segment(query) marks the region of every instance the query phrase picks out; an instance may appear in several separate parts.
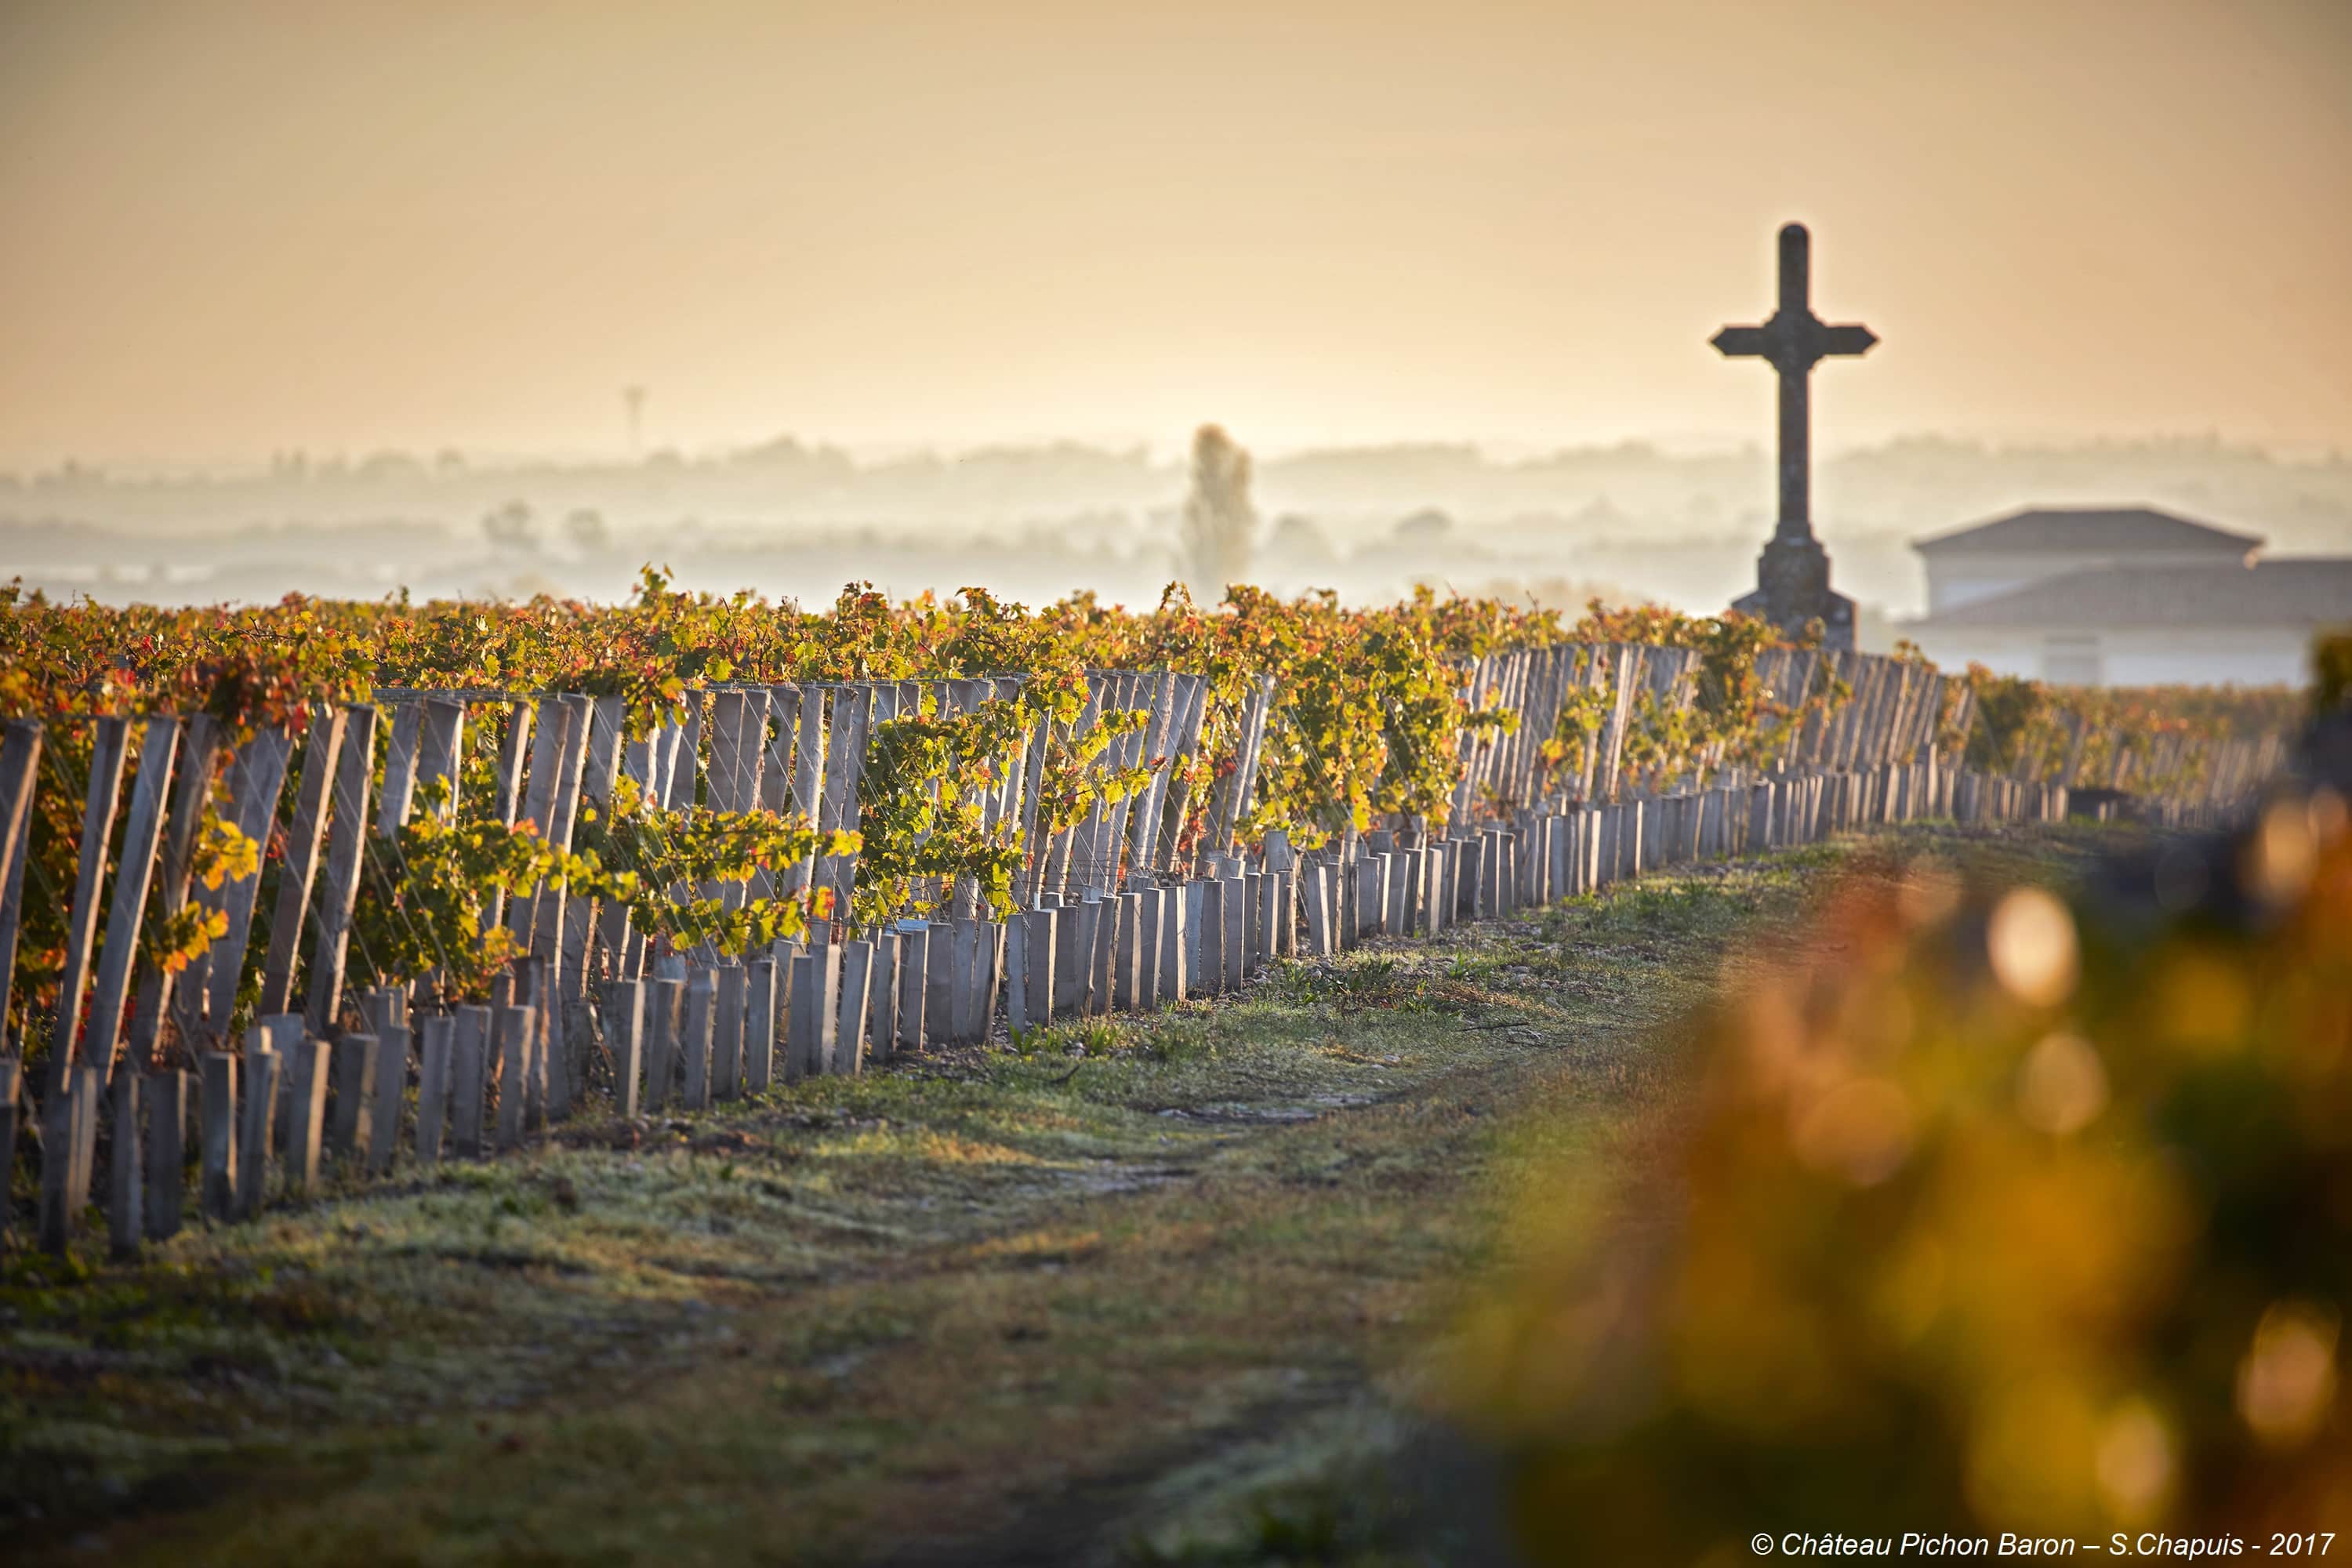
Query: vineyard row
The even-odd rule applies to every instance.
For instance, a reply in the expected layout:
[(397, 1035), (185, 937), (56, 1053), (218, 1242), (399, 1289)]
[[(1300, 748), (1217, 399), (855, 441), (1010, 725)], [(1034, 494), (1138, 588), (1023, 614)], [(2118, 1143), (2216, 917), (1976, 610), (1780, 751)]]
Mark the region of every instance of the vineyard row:
[[(1653, 865), (1749, 852), (1842, 826), (1924, 816), (2063, 814), (2071, 785), (2132, 777), (2133, 745), (2078, 724), (2062, 759), (1973, 768), (1982, 683), (1906, 660), (1778, 646), (1552, 641), (1462, 657), (1376, 622), (1350, 643), (1187, 669), (1068, 669), (928, 679), (657, 684), (656, 693), (388, 688), (243, 722), (234, 709), (16, 718), (0, 741), (0, 1006), (15, 1051), (0, 1058), (1, 1169), (11, 1170), (22, 1078), (38, 1087), (44, 1237), (62, 1247), (90, 1192), (104, 1121), (117, 1247), (177, 1227), (192, 1096), (199, 1096), (205, 1211), (251, 1213), (271, 1180), (313, 1184), (323, 1143), (380, 1170), (406, 1132), (415, 1158), (511, 1142), (596, 1089), (633, 1111), (641, 1091), (697, 1103), (926, 1045), (1229, 987), (1264, 958), (1423, 930), (1603, 885)], [(2160, 808), (2179, 818), (2226, 812), (2278, 764), (2278, 736), (2179, 730), (2140, 740), (2139, 775), (2195, 781)]]

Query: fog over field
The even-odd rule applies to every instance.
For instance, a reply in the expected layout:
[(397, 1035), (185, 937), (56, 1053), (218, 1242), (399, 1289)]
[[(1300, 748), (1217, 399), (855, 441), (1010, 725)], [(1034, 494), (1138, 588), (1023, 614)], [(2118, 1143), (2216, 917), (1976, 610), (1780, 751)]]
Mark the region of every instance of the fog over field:
[(1253, 458), (1242, 573), (1271, 587), (1384, 599), (1423, 580), (1575, 603), (1596, 592), (1711, 612), (1749, 586), (1773, 517), (1774, 378), (1709, 346), (1718, 328), (1771, 313), (1780, 226), (1810, 226), (1813, 304), (1879, 342), (1813, 375), (1814, 521), (1871, 641), (1924, 601), (1911, 540), (2028, 504), (2149, 503), (2268, 537), (2273, 552), (2352, 551), (2352, 9), (2324, 0), (1882, 8), (1833, 0), (1484, 5), (1442, 19), (1404, 5), (1120, 5), (570, 1), (562, 6), (34, 1), (0, 7), (0, 204), (18, 237), (0, 257), (0, 574), (56, 592), (197, 601), (313, 594), (621, 594), (648, 561), (697, 586), (827, 600), (850, 580), (902, 595), (981, 583), (1030, 601), (1080, 589), (1147, 604), (1176, 573), (1193, 432), (1216, 423)]
[[(1181, 456), (1071, 443), (872, 456), (786, 437), (763, 445), (685, 456), (661, 449), (637, 460), (542, 460), (385, 452), (354, 458), (284, 455), (265, 468), (189, 471), (66, 466), (0, 478), (0, 571), (52, 593), (170, 602), (255, 601), (293, 592), (373, 597), (404, 586), (418, 595), (624, 595), (641, 563), (668, 564), (687, 585), (824, 601), (853, 579), (903, 595), (977, 583), (1032, 601), (1087, 588), (1114, 602), (1149, 604), (1181, 570), (1178, 518), (1188, 483)], [(1756, 551), (1769, 531), (1769, 458), (1759, 447), (1671, 449), (1636, 443), (1509, 457), (1463, 443), (1307, 449), (1256, 458), (1247, 576), (1281, 592), (1331, 586), (1353, 601), (1386, 598), (1424, 583), (1575, 605), (1594, 594), (1712, 612), (1752, 583)], [(2147, 502), (2266, 536), (2273, 554), (2352, 550), (2352, 462), (2342, 452), (2289, 456), (2211, 440), (2004, 447), (1921, 437), (1846, 451), (1822, 462), (1816, 507), (1839, 580), (1876, 625), (1923, 608), (1923, 581), (1909, 541), (2022, 505)]]

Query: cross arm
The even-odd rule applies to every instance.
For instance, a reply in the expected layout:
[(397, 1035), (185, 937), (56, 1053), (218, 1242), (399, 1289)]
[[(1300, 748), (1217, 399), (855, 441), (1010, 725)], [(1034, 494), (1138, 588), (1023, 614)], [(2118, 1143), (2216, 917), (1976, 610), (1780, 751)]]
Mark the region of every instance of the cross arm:
[(1879, 342), (1875, 333), (1860, 324), (1823, 325), (1818, 340), (1823, 355), (1861, 355)]
[(1710, 340), (1710, 343), (1727, 357), (1766, 356), (1769, 351), (1766, 330), (1758, 326), (1727, 326)]

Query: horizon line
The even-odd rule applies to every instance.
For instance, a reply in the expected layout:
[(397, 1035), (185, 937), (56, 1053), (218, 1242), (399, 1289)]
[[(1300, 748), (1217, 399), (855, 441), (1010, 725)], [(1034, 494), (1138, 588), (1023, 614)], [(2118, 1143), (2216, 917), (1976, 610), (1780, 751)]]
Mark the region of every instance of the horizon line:
[[(785, 431), (766, 438), (694, 445), (662, 444), (632, 454), (589, 447), (368, 447), (312, 449), (297, 444), (256, 456), (185, 458), (131, 455), (91, 458), (70, 453), (0, 468), (0, 478), (24, 484), (67, 478), (152, 482), (281, 477), (289, 459), (305, 471), (349, 471), (388, 461), (406, 461), (428, 471), (446, 467), (475, 472), (536, 468), (584, 471), (724, 465), (766, 450), (792, 447), (811, 454), (835, 454), (869, 472), (923, 458), (956, 461), (1002, 455), (1033, 455), (1062, 450), (1141, 460), (1153, 468), (1181, 467), (1186, 446), (1144, 437), (1048, 435), (976, 440), (856, 441)], [(1486, 467), (1527, 468), (1565, 457), (1637, 455), (1679, 460), (1767, 455), (1768, 442), (1726, 432), (1689, 431), (1548, 444), (1520, 437), (1439, 436), (1243, 445), (1260, 466), (1322, 457), (1368, 456), (1389, 452), (1466, 453)], [(1913, 447), (1970, 448), (1986, 453), (2089, 452), (2170, 447), (2259, 456), (2273, 462), (2336, 464), (2347, 461), (2347, 447), (2333, 441), (2241, 438), (2210, 428), (2198, 431), (2154, 431), (2126, 436), (1921, 429), (1828, 447), (1824, 462)]]

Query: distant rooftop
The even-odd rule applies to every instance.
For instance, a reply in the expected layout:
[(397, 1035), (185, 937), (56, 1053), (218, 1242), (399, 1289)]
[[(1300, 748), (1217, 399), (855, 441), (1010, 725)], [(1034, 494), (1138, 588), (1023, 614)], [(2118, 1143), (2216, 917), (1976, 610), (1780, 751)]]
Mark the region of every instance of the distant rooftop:
[(2118, 509), (2032, 509), (1913, 542), (1913, 549), (1931, 557), (1979, 553), (2210, 551), (2218, 556), (2243, 556), (2264, 543), (2261, 537), (2238, 533), (2148, 508)]
[(2133, 626), (2280, 628), (2352, 625), (2352, 556), (2265, 559), (2245, 566), (2225, 563), (2098, 567), (2077, 570), (1951, 607), (1918, 624), (1938, 629), (1961, 626), (2093, 628)]

